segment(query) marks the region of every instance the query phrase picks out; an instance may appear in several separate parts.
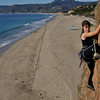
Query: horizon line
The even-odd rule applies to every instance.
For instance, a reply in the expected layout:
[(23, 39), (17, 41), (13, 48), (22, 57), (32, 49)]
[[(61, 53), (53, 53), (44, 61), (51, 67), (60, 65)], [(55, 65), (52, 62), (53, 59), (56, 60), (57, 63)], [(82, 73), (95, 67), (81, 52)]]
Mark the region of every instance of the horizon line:
[[(8, 6), (21, 5), (28, 5), (33, 4), (31, 5), (38, 4), (47, 4), (52, 2), (47, 2), (49, 3), (31, 3), (19, 4), (21, 3), (17, 4), (18, 3), (14, 4), (7, 4), (3, 5), (5, 4), (0, 4), (0, 6)], [(94, 1), (74, 1), (77, 2), (90, 2), (90, 3), (94, 2), (98, 2), (98, 0)]]

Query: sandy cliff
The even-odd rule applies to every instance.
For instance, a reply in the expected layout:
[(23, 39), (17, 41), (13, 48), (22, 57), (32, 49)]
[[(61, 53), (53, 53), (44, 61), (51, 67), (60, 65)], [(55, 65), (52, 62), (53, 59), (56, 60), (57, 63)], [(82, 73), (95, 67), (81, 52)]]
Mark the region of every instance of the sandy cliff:
[[(93, 82), (95, 89), (95, 91), (93, 91), (87, 88), (87, 85), (90, 72), (86, 63), (84, 63), (83, 68), (83, 73), (82, 74), (80, 83), (78, 85), (78, 100), (100, 100), (100, 59), (98, 60), (96, 60), (95, 63), (94, 73), (93, 78)], [(95, 16), (97, 27), (100, 22), (100, 0), (99, 0), (98, 4), (95, 10)], [(100, 46), (100, 35), (99, 33), (98, 39), (98, 43)], [(100, 49), (99, 50), (100, 52)]]

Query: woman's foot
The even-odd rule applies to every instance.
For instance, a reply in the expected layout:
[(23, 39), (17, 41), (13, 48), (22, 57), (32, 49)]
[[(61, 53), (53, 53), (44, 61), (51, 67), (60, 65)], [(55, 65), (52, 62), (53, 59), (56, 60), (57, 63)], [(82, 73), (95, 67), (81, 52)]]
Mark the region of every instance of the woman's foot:
[(95, 91), (93, 84), (88, 84), (87, 88), (91, 89), (91, 90)]

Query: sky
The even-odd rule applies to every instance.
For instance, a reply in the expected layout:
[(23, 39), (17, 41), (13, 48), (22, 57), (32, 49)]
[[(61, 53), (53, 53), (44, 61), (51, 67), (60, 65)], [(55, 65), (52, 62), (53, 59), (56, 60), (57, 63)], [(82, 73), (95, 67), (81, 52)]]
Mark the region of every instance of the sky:
[[(0, 0), (0, 5), (8, 5), (21, 4), (33, 4), (40, 3), (38, 4), (43, 3), (48, 3), (54, 0)], [(78, 1), (98, 1), (96, 0), (75, 0)]]

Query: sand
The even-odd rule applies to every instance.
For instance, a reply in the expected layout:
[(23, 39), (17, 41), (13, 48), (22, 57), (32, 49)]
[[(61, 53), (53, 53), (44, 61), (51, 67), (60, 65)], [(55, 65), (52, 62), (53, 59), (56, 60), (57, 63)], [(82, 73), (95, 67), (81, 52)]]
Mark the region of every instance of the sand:
[[(81, 75), (81, 69), (79, 69), (79, 60), (77, 56), (77, 54), (81, 47), (80, 35), (81, 31), (81, 23), (84, 19), (88, 19), (88, 18), (76, 16), (64, 16), (61, 14), (58, 16), (53, 20), (48, 23), (47, 26), (45, 34), (44, 33), (45, 26), (44, 26), (35, 32), (32, 33), (26, 37), (17, 42), (8, 48), (8, 50), (1, 55), (0, 58), (0, 100), (77, 100), (77, 84), (79, 83)], [(75, 30), (71, 30), (72, 26), (74, 26)]]

